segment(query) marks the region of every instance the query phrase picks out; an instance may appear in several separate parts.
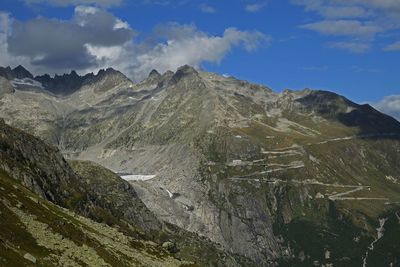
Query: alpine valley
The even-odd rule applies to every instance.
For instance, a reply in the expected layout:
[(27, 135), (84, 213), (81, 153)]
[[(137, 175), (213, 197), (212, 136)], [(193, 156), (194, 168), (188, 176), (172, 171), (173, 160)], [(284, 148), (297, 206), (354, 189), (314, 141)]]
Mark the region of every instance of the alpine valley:
[(0, 159), (0, 266), (326, 266), (400, 266), (400, 122), (368, 105), (360, 105), (332, 92), (310, 90), (274, 92), (267, 87), (195, 69), (186, 65), (173, 72), (159, 73), (154, 70), (141, 83), (134, 83), (120, 72), (111, 68), (82, 76), (73, 71), (69, 74), (34, 76), (22, 66), (0, 68)]

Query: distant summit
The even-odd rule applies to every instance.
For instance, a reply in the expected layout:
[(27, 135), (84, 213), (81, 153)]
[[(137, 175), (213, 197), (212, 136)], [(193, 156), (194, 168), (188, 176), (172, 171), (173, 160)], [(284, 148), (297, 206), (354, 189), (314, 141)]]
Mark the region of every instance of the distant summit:
[[(3, 77), (11, 82), (16, 79), (20, 80), (27, 79), (31, 80), (29, 84), (36, 85), (41, 85), (42, 89), (44, 89), (54, 94), (63, 96), (72, 94), (80, 89), (84, 85), (100, 81), (109, 77), (113, 77), (114, 82), (118, 82), (118, 80), (129, 80), (126, 76), (119, 71), (112, 68), (103, 69), (99, 70), (97, 74), (89, 73), (85, 75), (81, 76), (74, 69), (68, 74), (63, 74), (61, 75), (57, 74), (53, 77), (48, 74), (45, 74), (34, 77), (30, 72), (20, 65), (13, 69), (10, 67), (0, 67), (0, 77)], [(19, 82), (19, 84), (27, 84), (23, 83)]]
[(33, 78), (33, 75), (27, 70), (23, 67), (24, 66), (19, 65), (17, 67), (12, 70), (15, 76), (15, 78), (21, 79), (26, 78)]
[(94, 76), (93, 73), (88, 74), (84, 76), (81, 76), (76, 73), (77, 72), (72, 70), (70, 74), (56, 75), (53, 77), (47, 74), (35, 77), (35, 80), (39, 82), (49, 91), (55, 94), (60, 95), (67, 95), (79, 90), (85, 80), (89, 78)]
[(156, 78), (161, 77), (161, 75), (157, 70), (153, 69), (149, 74), (148, 78), (153, 79), (151, 78)]
[(33, 75), (21, 65), (19, 65), (13, 69), (10, 68), (12, 67), (0, 67), (0, 76), (1, 76), (9, 80), (16, 79), (14, 78), (21, 79), (28, 78), (33, 79)]
[(193, 76), (197, 76), (198, 74), (198, 72), (192, 67), (188, 65), (181, 66), (183, 67), (178, 68), (174, 75), (173, 75), (171, 80), (174, 82), (177, 82), (186, 77)]

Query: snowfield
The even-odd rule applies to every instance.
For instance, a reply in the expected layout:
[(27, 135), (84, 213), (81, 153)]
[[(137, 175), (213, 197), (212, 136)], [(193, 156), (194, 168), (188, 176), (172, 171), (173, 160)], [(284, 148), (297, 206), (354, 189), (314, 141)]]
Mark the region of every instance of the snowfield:
[(149, 180), (155, 177), (157, 175), (133, 175), (129, 174), (131, 175), (121, 175), (120, 177), (125, 180), (128, 181), (144, 181)]
[(21, 79), (15, 78), (15, 79), (11, 81), (11, 83), (13, 87), (24, 86), (29, 86), (38, 87), (43, 89), (44, 88), (42, 84), (39, 82), (35, 80), (29, 78), (25, 78)]

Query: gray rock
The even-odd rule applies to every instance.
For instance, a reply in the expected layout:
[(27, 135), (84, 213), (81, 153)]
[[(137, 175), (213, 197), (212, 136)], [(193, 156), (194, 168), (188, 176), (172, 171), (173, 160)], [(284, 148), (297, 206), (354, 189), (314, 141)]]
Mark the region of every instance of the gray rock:
[(37, 259), (32, 255), (30, 253), (26, 253), (24, 256), (24, 258), (34, 263), (36, 263)]
[(0, 98), (6, 94), (10, 94), (15, 92), (15, 90), (12, 86), (8, 80), (3, 77), (0, 76)]
[(175, 243), (168, 241), (166, 243), (165, 241), (162, 245), (163, 248), (171, 252), (173, 252), (175, 249), (176, 251), (176, 247)]

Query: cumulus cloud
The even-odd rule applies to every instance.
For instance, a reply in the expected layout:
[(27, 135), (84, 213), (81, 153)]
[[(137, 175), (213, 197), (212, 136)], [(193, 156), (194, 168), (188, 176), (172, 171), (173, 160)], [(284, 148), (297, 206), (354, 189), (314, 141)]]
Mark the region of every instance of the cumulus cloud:
[(266, 2), (262, 2), (262, 3), (249, 4), (244, 7), (245, 11), (255, 13), (260, 11), (265, 7), (267, 3)]
[(8, 47), (7, 40), (13, 20), (8, 13), (2, 12), (0, 10), (0, 60), (1, 64), (6, 65), (14, 65), (16, 61), (17, 62), (26, 66), (29, 67), (31, 66), (28, 58), (21, 56), (13, 56), (8, 53)]
[(187, 64), (198, 67), (204, 62), (211, 62), (216, 63), (220, 62), (227, 53), (235, 46), (242, 45), (248, 51), (252, 51), (262, 42), (269, 42), (270, 38), (259, 32), (252, 32), (240, 31), (234, 28), (229, 28), (225, 30), (222, 36), (211, 36), (198, 30), (193, 25), (183, 25), (171, 24), (157, 29), (159, 36), (164, 37), (168, 40), (164, 43), (160, 43), (148, 50), (137, 56), (136, 66), (133, 68), (134, 76), (140, 76), (148, 73), (153, 67), (162, 72), (169, 70), (174, 70), (180, 66)]
[(118, 6), (122, 4), (122, 0), (24, 0), (28, 5), (39, 4), (46, 4), (54, 6), (69, 6), (88, 5), (93, 5), (105, 7)]
[(135, 38), (136, 34), (130, 25), (114, 16), (110, 13), (99, 8), (83, 6), (77, 6), (73, 17), (69, 20), (58, 20), (39, 17), (25, 22), (14, 20), (6, 13), (0, 13), (0, 60), (2, 65), (15, 65), (15, 62), (21, 63), (37, 74), (47, 72), (51, 74), (70, 71), (72, 68), (81, 72), (96, 71), (100, 68), (113, 67), (122, 71), (135, 80), (143, 79), (153, 68), (163, 72), (167, 70), (174, 70), (183, 65), (188, 64), (199, 68), (203, 62), (219, 63), (234, 47), (241, 47), (250, 52), (257, 48), (261, 43), (267, 45), (271, 38), (258, 31), (243, 31), (233, 28), (227, 28), (222, 35), (210, 35), (197, 29), (194, 25), (182, 25), (171, 23), (155, 27), (154, 32), (149, 36), (144, 36), (140, 42)]
[(51, 19), (40, 17), (24, 22), (14, 20), (12, 24), (12, 30), (7, 39), (8, 51), (11, 55), (18, 56), (24, 56), (30, 59), (32, 65), (44, 66), (60, 70), (72, 68), (81, 69), (96, 65), (95, 58), (87, 51), (86, 44), (97, 46), (108, 47), (118, 46), (130, 41), (133, 37), (134, 33), (132, 29), (124, 27), (120, 27), (121, 21), (116, 18), (111, 14), (96, 8), (79, 6), (75, 8), (75, 16), (70, 20), (66, 21)]
[(382, 112), (390, 115), (394, 117), (398, 120), (400, 121), (400, 95), (391, 95), (393, 96), (388, 96), (384, 98), (379, 102), (375, 104), (373, 106)]

